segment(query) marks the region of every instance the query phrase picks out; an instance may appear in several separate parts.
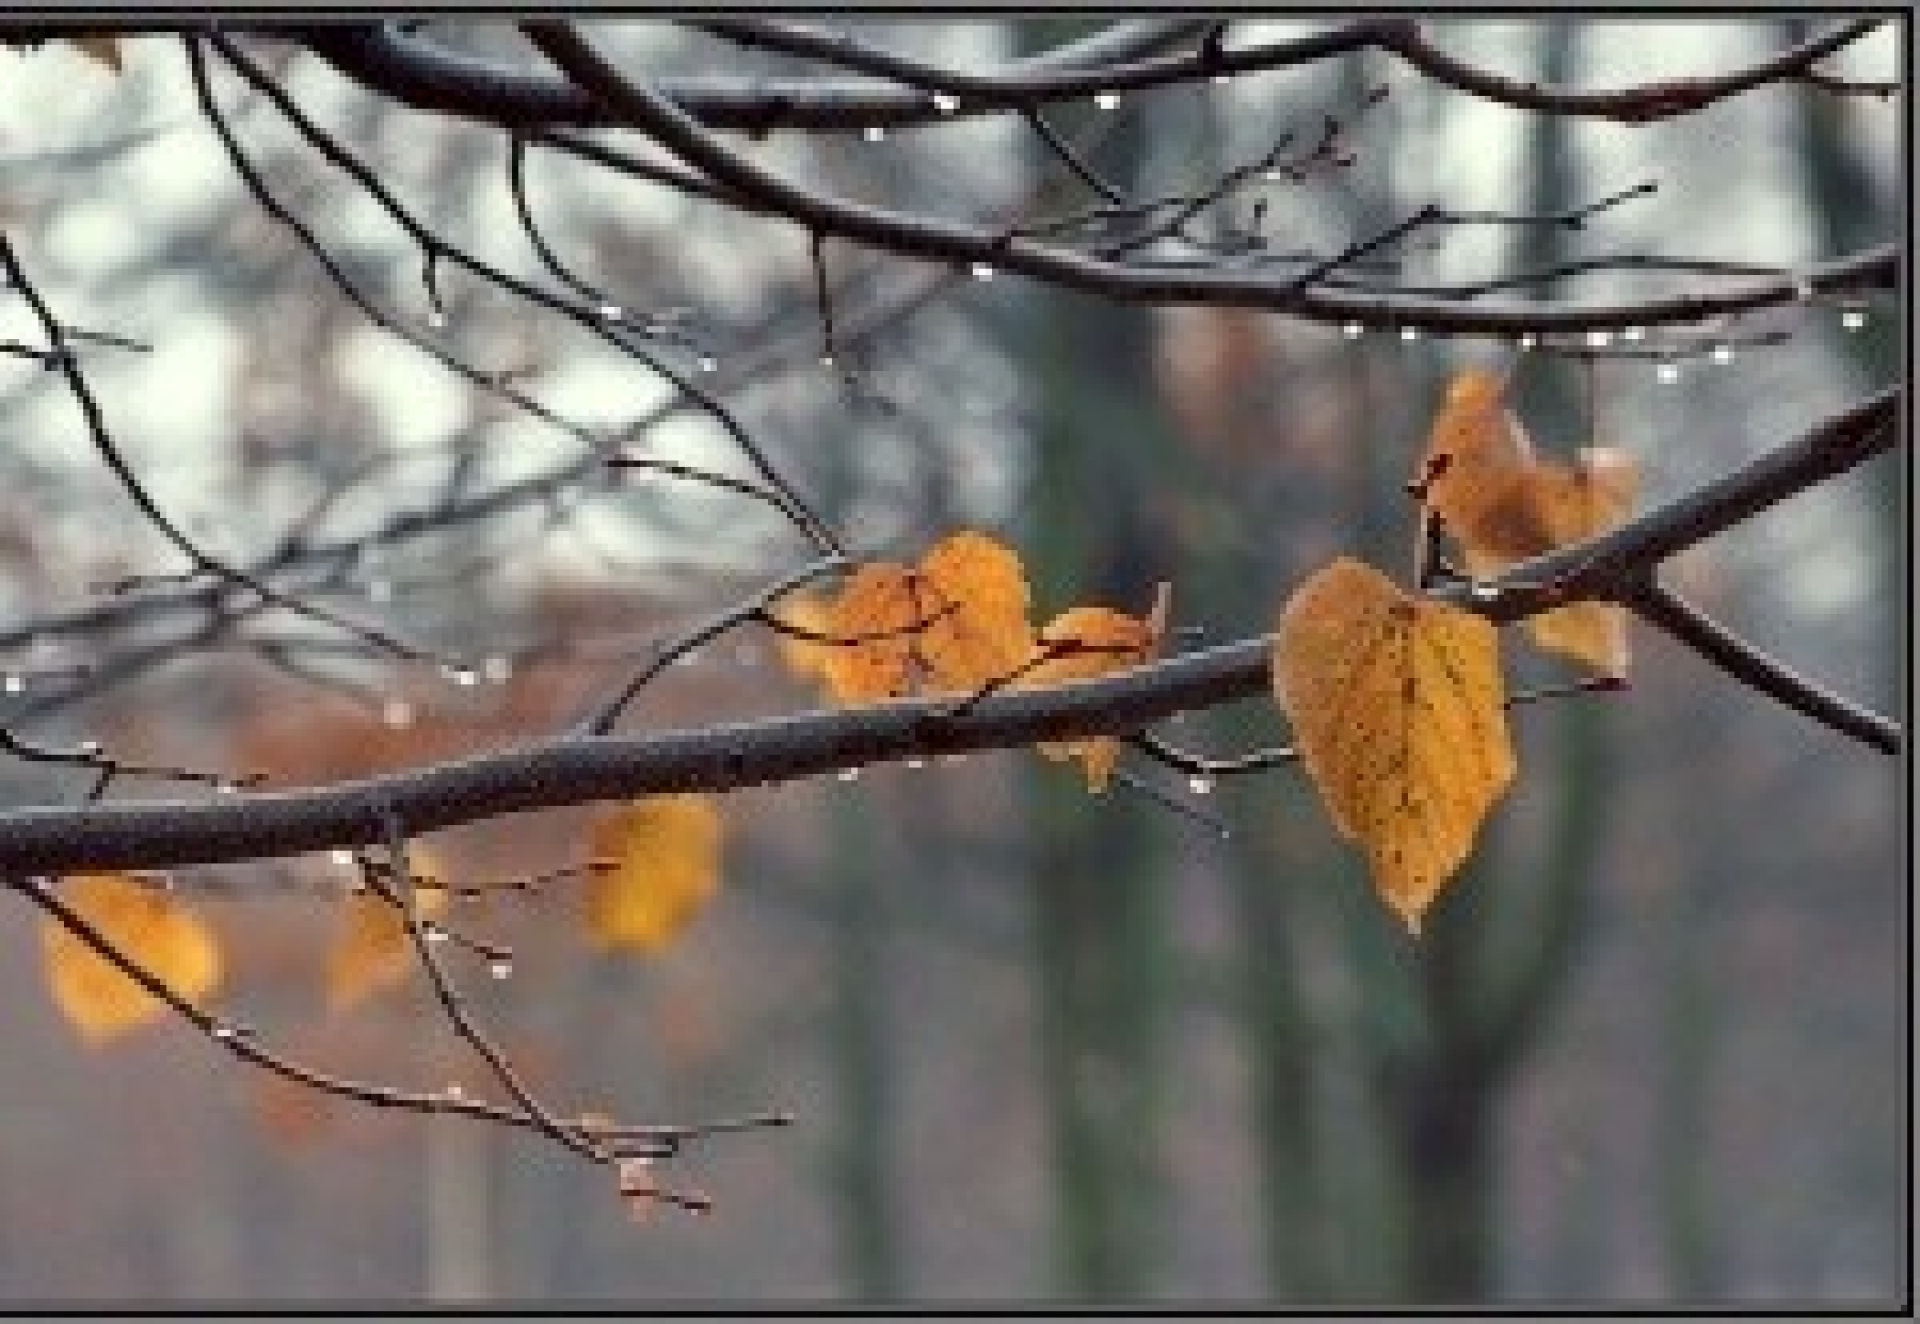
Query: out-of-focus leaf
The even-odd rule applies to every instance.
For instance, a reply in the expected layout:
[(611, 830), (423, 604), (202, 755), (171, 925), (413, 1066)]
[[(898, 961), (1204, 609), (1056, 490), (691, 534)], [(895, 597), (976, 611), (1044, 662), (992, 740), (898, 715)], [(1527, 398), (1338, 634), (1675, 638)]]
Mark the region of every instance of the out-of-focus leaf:
[[(1145, 663), (1157, 654), (1170, 610), (1170, 584), (1159, 584), (1153, 606), (1145, 618), (1137, 618), (1105, 607), (1087, 606), (1070, 608), (1056, 616), (1039, 633), (1032, 649), (1030, 665), (1023, 670), (1021, 685), (1040, 686), (1090, 679)], [(1104, 792), (1117, 760), (1121, 742), (1115, 737), (1094, 737), (1081, 740), (1041, 743), (1037, 747), (1044, 756), (1054, 759), (1081, 758), (1091, 792)]]
[[(105, 873), (73, 876), (62, 885), (62, 899), (113, 946), (187, 1002), (199, 1003), (217, 987), (223, 971), (220, 947), (211, 931), (180, 900), (125, 874)], [(166, 1005), (49, 915), (42, 922), (43, 948), (51, 990), (57, 1007), (89, 1043), (100, 1044), (166, 1013)]]
[[(374, 892), (359, 892), (345, 899), (341, 924), (328, 956), (326, 979), (329, 1010), (336, 1012), (345, 1010), (376, 993), (403, 983), (418, 959), (402, 908)], [(449, 895), (442, 884), (446, 878), (425, 848), (416, 844), (409, 848), (409, 868), (416, 876), (413, 907), (421, 920), (434, 919), (445, 912)]]
[(710, 796), (690, 794), (651, 797), (629, 803), (598, 824), (592, 836), (593, 858), (603, 864), (588, 876), (586, 918), (588, 932), (597, 946), (655, 951), (669, 942), (702, 910), (718, 888), (723, 821)]

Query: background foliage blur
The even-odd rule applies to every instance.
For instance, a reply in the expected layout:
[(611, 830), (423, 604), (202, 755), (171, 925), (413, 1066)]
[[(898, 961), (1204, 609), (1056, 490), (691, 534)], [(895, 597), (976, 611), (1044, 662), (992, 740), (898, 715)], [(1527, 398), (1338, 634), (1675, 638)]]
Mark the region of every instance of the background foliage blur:
[[(473, 992), (540, 1084), (562, 1097), (663, 1121), (790, 1107), (800, 1124), (703, 1148), (687, 1167), (719, 1212), (630, 1224), (605, 1186), (550, 1147), (478, 1127), (353, 1112), (249, 1077), (173, 1025), (88, 1054), (50, 1009), (30, 924), (0, 921), (0, 1299), (1174, 1298), (1284, 1302), (1882, 1300), (1910, 1289), (1909, 945), (1901, 764), (1863, 751), (1640, 632), (1632, 692), (1520, 715), (1521, 783), (1418, 944), (1406, 939), (1296, 773), (1175, 791), (1234, 826), (1227, 840), (1125, 788), (1091, 798), (1073, 770), (1015, 753), (734, 795), (722, 898), (672, 949), (646, 960), (589, 955), (565, 893), (491, 917), (520, 952), (515, 978)], [(655, 188), (594, 179), (536, 153), (529, 184), (555, 247), (638, 309), (672, 310), (722, 367), (772, 346), (729, 403), (856, 545), (912, 548), (958, 524), (996, 529), (1026, 556), (1042, 613), (1087, 600), (1136, 611), (1170, 578), (1177, 622), (1217, 641), (1264, 629), (1295, 582), (1340, 551), (1403, 568), (1414, 537), (1404, 482), (1446, 376), (1501, 357), (1490, 346), (1341, 335), (1247, 312), (1143, 309), (1001, 281), (960, 281), (858, 348), (871, 402), (820, 365), (805, 237)], [(158, 496), (217, 550), (257, 551), (327, 486), (355, 477), (338, 525), (552, 462), (555, 443), (367, 326), (237, 187), (193, 103), (177, 45), (134, 42), (118, 78), (67, 49), (0, 54), (0, 218), (74, 322), (150, 340), (152, 352), (88, 358), (117, 434)], [(1150, 192), (1259, 153), (1283, 129), (1351, 115), (1377, 80), (1392, 94), (1352, 123), (1355, 165), (1338, 180), (1274, 185), (1259, 223), (1279, 240), (1332, 247), (1437, 197), (1452, 207), (1552, 211), (1651, 178), (1661, 189), (1578, 232), (1451, 230), (1407, 255), (1411, 275), (1453, 278), (1626, 249), (1791, 266), (1894, 236), (1907, 205), (1898, 104), (1774, 87), (1652, 129), (1544, 120), (1431, 90), (1401, 67), (1353, 61), (1062, 112), (1104, 173)], [(31, 694), (0, 696), (0, 717), (199, 764), (226, 759), (307, 781), (533, 736), (573, 717), (649, 639), (797, 556), (763, 518), (724, 495), (630, 483), (564, 509), (450, 531), (362, 571), (358, 603), (459, 649), (530, 659), (476, 691), (336, 657), (323, 686), (242, 655), (177, 646), (90, 703), (36, 715)], [(1521, 408), (1544, 450), (1617, 443), (1640, 458), (1648, 504), (1683, 491), (1899, 373), (1906, 346), (1888, 309), (1852, 333), (1824, 307), (1785, 320), (1792, 338), (1659, 381), (1651, 364), (1535, 362), (1520, 373)], [(1907, 611), (1901, 462), (1886, 458), (1686, 556), (1678, 574), (1701, 604), (1839, 691), (1903, 716)], [(80, 440), (58, 387), (27, 364), (0, 371), (0, 624), (86, 600), (86, 585), (150, 563), (156, 547)], [(316, 1062), (420, 1083), (446, 1071), (444, 1037), (418, 988), (329, 1019), (317, 970), (333, 915), (296, 888), (211, 906), (239, 961), (232, 999)], [(292, 90), (431, 218), (514, 270), (534, 271), (510, 213), (501, 135), (376, 104), (315, 61), (262, 47)], [(984, 216), (1027, 204), (1046, 163), (1013, 123), (964, 123), (881, 141), (770, 139), (753, 150), (847, 193)], [(1805, 34), (1787, 19), (1668, 23), (1652, 45), (1634, 23), (1441, 23), (1447, 45), (1514, 75), (1595, 87), (1733, 65)], [(666, 397), (661, 384), (453, 283), (446, 334), (570, 416), (621, 422)], [(262, 112), (235, 122), (385, 307), (428, 313), (402, 237)], [(642, 704), (633, 724), (671, 726), (812, 705), (762, 642), (716, 647)], [(1071, 35), (1078, 22), (854, 23), (869, 38), (955, 64), (1009, 57)], [(445, 856), (487, 873), (549, 867), (577, 850), (583, 817), (566, 813), (442, 834)], [(710, 45), (643, 22), (600, 35), (653, 70), (709, 68)], [(1182, 742), (1229, 750), (1282, 736), (1266, 704), (1175, 724)], [(850, 308), (920, 273), (828, 247)], [(654, 431), (654, 454), (730, 463), (711, 428), (681, 421)], [(1886, 78), (1900, 35), (1883, 29), (1833, 69)], [(46, 782), (0, 763), (0, 798), (46, 800)], [(0, 660), (89, 661), (21, 643)], [(478, 29), (462, 39), (509, 51), (511, 33)], [(743, 77), (783, 64), (729, 51)]]

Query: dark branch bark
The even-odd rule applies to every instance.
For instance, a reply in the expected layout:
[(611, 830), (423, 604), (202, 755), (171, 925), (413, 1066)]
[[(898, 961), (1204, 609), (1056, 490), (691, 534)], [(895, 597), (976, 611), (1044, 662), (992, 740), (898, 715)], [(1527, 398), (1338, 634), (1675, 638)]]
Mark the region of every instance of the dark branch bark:
[(1895, 283), (1900, 265), (1899, 251), (1891, 244), (1804, 271), (1796, 277), (1628, 304), (1576, 306), (1523, 302), (1478, 304), (1313, 286), (1293, 276), (1212, 270), (1166, 270), (1111, 261), (970, 224), (913, 216), (820, 194), (774, 174), (731, 149), (690, 115), (656, 92), (626, 79), (583, 41), (569, 24), (542, 21), (523, 24), (531, 39), (563, 71), (620, 117), (754, 208), (788, 217), (808, 230), (906, 256), (954, 264), (978, 264), (1119, 299), (1167, 304), (1232, 304), (1263, 307), (1313, 321), (1384, 328), (1415, 327), (1442, 334), (1544, 335), (1684, 323), (1798, 301), (1815, 294)]
[[(1130, 733), (1170, 715), (1267, 693), (1271, 639), (1263, 636), (1138, 668), (1109, 678), (1031, 691), (997, 693), (956, 713), (952, 699), (911, 701), (633, 737), (559, 739), (455, 762), (304, 791), (225, 797), (215, 802), (164, 802), (29, 809), (0, 814), (0, 873), (53, 873), (116, 868), (161, 868), (249, 860), (382, 842), (389, 813), (409, 835), (516, 812), (680, 791), (720, 791), (790, 781), (879, 762), (1023, 746), (1039, 741)], [(1433, 591), (1503, 624), (1581, 598), (1628, 599), (1647, 590), (1658, 562), (1801, 490), (1833, 478), (1894, 444), (1904, 391), (1889, 389), (1732, 474), (1592, 541), (1523, 563), (1491, 583)]]

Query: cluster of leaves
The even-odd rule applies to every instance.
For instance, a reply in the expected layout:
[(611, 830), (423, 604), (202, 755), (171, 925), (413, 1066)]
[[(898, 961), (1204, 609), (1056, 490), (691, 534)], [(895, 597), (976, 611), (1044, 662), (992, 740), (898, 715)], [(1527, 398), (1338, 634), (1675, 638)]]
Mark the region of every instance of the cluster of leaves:
[[(1297, 749), (1338, 830), (1366, 852), (1378, 891), (1412, 929), (1469, 852), (1480, 825), (1516, 776), (1498, 634), (1482, 617), (1402, 589), (1380, 571), (1344, 557), (1305, 580), (1283, 608), (1273, 655), (1273, 693), (1294, 729)], [(832, 596), (791, 595), (777, 620), (785, 663), (842, 704), (859, 705), (917, 694), (954, 696), (962, 706), (1000, 689), (1087, 680), (1152, 661), (1166, 634), (1171, 590), (1163, 583), (1143, 617), (1100, 606), (1071, 606), (1036, 628), (1020, 556), (988, 535), (966, 529), (938, 541), (914, 563), (863, 563)], [(1467, 573), (1481, 576), (1605, 530), (1626, 515), (1638, 480), (1632, 458), (1611, 447), (1584, 448), (1572, 464), (1538, 458), (1496, 375), (1474, 369), (1454, 379), (1434, 420), (1414, 491), (1457, 546)], [(597, 947), (655, 951), (672, 941), (718, 889), (723, 822), (710, 797), (678, 794), (621, 805), (592, 830), (584, 889), (584, 926)], [(131, 875), (97, 874), (68, 879), (65, 900), (103, 939), (185, 1001), (200, 1003), (220, 985), (225, 965), (214, 933), (177, 895)], [(417, 962), (409, 926), (440, 921), (454, 889), (426, 849), (417, 845), (409, 905), (383, 889), (348, 894), (326, 968), (327, 1002), (336, 1012), (403, 981)], [(57, 1005), (89, 1042), (103, 1042), (165, 1010), (152, 993), (49, 917), (43, 933), (50, 985)], [(1623, 676), (1629, 658), (1621, 608), (1578, 602), (1529, 619), (1535, 644), (1573, 657), (1604, 676)], [(1109, 785), (1121, 742), (1103, 737), (1039, 745), (1049, 758), (1079, 758), (1093, 792)]]
[[(594, 825), (584, 877), (583, 922), (589, 941), (600, 950), (658, 951), (679, 933), (716, 892), (720, 873), (722, 818), (708, 796), (658, 796), (622, 805)], [(186, 1003), (201, 1005), (216, 993), (228, 969), (217, 934), (186, 899), (158, 883), (132, 874), (104, 873), (69, 877), (62, 888), (66, 905), (104, 941)], [(459, 887), (427, 846), (411, 846), (407, 897), (388, 889), (357, 888), (343, 897), (335, 935), (325, 957), (325, 996), (329, 1011), (342, 1013), (381, 991), (399, 986), (418, 965), (411, 925), (442, 925)], [(165, 1014), (161, 999), (49, 915), (42, 924), (43, 952), (55, 1005), (87, 1042), (99, 1045)]]

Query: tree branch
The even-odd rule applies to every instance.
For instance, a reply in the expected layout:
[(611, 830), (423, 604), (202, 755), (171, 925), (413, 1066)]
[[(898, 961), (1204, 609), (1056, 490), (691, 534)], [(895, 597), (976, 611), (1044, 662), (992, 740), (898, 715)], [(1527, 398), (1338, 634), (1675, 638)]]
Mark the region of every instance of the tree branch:
[[(1267, 693), (1272, 638), (1257, 637), (1086, 682), (993, 695), (958, 711), (947, 696), (802, 714), (638, 737), (562, 738), (449, 763), (310, 790), (225, 797), (216, 802), (156, 802), (17, 810), (0, 815), (0, 872), (59, 873), (85, 869), (181, 867), (380, 844), (377, 813), (387, 805), (408, 836), (511, 813), (669, 792), (720, 791), (796, 780), (875, 763), (1102, 735), (1126, 735), (1174, 714)], [(1437, 587), (1431, 593), (1503, 624), (1586, 597), (1627, 601), (1648, 586), (1658, 562), (1799, 491), (1830, 479), (1893, 445), (1904, 390), (1891, 388), (1727, 476), (1596, 539), (1521, 563), (1493, 581)]]

